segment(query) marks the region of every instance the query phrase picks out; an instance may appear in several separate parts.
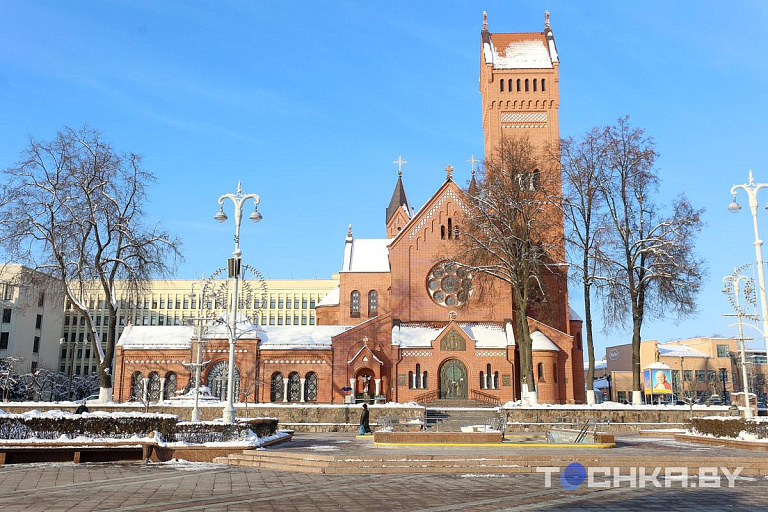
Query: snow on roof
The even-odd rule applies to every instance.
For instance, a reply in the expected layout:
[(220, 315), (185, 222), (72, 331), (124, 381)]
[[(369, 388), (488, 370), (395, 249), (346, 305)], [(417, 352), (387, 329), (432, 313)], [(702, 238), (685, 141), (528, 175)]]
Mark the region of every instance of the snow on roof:
[(373, 357), (375, 361), (376, 361), (381, 365), (383, 365), (383, 362), (364, 344), (358, 351), (348, 362), (348, 364), (350, 364), (366, 349), (368, 349)]
[(351, 328), (350, 326), (262, 326), (260, 350), (299, 350), (303, 349), (318, 350), (330, 350), (332, 345), (331, 338)]
[[(475, 342), (475, 348), (505, 348), (509, 345), (514, 345), (515, 341), (510, 325), (503, 327), (497, 324), (483, 323), (460, 323), (459, 326), (469, 338)], [(432, 342), (443, 332), (444, 327), (437, 327), (420, 324), (402, 324), (392, 328), (392, 345), (396, 345), (402, 348), (432, 348)]]
[(680, 345), (658, 344), (659, 355), (667, 357), (686, 357), (709, 358), (710, 356), (700, 351), (685, 345)]
[(559, 351), (559, 348), (545, 335), (540, 331), (536, 331), (531, 333), (532, 345), (532, 351)]
[(339, 305), (340, 301), (340, 288), (341, 287), (337, 286), (326, 295), (322, 300), (318, 302), (317, 306), (328, 306)]
[[(607, 367), (607, 362), (604, 358), (604, 360), (595, 361), (595, 367), (594, 365), (595, 370), (602, 369), (606, 369)], [(584, 364), (584, 371), (588, 370), (589, 365), (587, 361)]]
[(526, 69), (553, 68), (553, 60), (550, 54), (549, 46), (551, 46), (554, 51), (554, 45), (548, 45), (545, 38), (542, 34), (492, 34), (489, 42), (484, 43), (483, 50), (485, 61), (498, 69)]
[(390, 272), (389, 257), (389, 252), (387, 246), (391, 240), (387, 239), (355, 239), (351, 241), (348, 241), (345, 247), (345, 252), (342, 272)]
[(661, 362), (654, 362), (644, 367), (644, 369), (648, 369), (652, 370), (659, 369), (667, 369), (671, 368), (666, 364)]
[[(229, 339), (229, 313), (222, 313), (217, 319), (208, 323), (204, 335), (204, 339)], [(244, 314), (238, 312), (236, 325), (235, 329), (239, 339), (256, 339), (261, 338), (262, 332), (261, 328), (256, 324), (252, 323), (251, 319)]]
[(571, 307), (569, 305), (569, 314), (570, 320), (582, 321), (582, 319), (578, 313)]
[(186, 349), (190, 347), (192, 338), (194, 335), (194, 328), (191, 326), (140, 326), (131, 324), (125, 328), (118, 341), (118, 345), (122, 346), (128, 349), (147, 349), (170, 348)]

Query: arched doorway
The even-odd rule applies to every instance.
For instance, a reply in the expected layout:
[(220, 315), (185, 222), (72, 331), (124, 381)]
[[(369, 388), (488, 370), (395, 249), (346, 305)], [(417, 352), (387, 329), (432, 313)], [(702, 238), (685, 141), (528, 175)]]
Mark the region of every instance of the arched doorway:
[(450, 359), (443, 364), (440, 370), (440, 382), (439, 395), (441, 399), (467, 399), (468, 395), (468, 389), (467, 370), (465, 365), (459, 361), (454, 359)]

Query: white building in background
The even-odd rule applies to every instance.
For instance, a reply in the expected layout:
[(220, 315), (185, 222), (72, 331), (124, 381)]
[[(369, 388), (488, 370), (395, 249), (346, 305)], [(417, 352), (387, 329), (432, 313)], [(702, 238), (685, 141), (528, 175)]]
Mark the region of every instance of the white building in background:
[(40, 368), (56, 370), (58, 366), (61, 333), (63, 324), (62, 298), (61, 289), (57, 281), (29, 268), (14, 264), (0, 265), (0, 358), (14, 357), (18, 359), (14, 369), (19, 373), (33, 372)]

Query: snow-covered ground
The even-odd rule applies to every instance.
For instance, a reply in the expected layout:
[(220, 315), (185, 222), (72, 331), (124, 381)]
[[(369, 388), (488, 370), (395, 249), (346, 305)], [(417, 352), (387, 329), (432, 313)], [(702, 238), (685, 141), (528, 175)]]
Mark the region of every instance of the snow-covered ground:
[[(598, 410), (602, 409), (641, 410), (682, 410), (686, 411), (690, 410), (690, 405), (665, 405), (649, 404), (633, 405), (614, 402), (603, 402), (599, 404), (590, 405), (586, 404), (551, 404), (523, 405), (521, 401), (507, 401), (501, 408), (508, 409), (520, 408), (527, 409), (557, 409)], [(729, 406), (717, 406), (693, 405), (693, 410), (725, 411), (729, 409)]]

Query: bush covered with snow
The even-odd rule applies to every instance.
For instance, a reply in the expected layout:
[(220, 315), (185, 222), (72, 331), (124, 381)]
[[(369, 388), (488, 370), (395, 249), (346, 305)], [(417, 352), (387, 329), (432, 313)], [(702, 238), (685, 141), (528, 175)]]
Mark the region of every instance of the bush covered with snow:
[(260, 438), (275, 434), (278, 422), (277, 418), (256, 418), (247, 420), (241, 420), (234, 424), (228, 424), (217, 422), (181, 422), (176, 425), (175, 441), (197, 444), (216, 442), (224, 442), (241, 440), (254, 434)]
[(101, 412), (78, 414), (59, 411), (50, 411), (43, 413), (34, 410), (23, 414), (0, 414), (0, 439), (57, 439), (62, 436), (127, 439), (134, 436), (145, 437), (156, 430), (166, 439), (173, 439), (178, 419), (175, 415), (132, 413), (105, 413)]
[(750, 434), (758, 439), (768, 439), (768, 422), (757, 419), (748, 420), (736, 417), (704, 417), (702, 418), (692, 418), (691, 421), (693, 429), (696, 433), (718, 437), (724, 437), (737, 439), (741, 437), (742, 431)]

